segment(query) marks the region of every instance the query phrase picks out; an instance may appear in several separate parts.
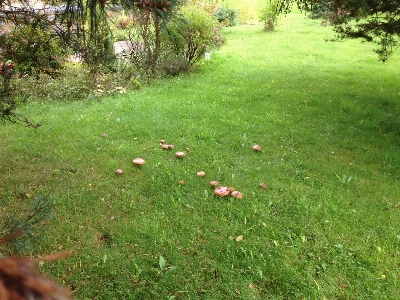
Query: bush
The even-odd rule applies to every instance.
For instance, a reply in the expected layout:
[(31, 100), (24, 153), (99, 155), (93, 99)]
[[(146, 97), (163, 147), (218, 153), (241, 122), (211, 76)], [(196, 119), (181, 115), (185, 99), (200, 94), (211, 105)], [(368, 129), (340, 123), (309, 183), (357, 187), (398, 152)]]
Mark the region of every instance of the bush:
[(134, 90), (140, 88), (140, 83), (136, 80), (135, 73), (127, 67), (111, 72), (100, 74), (93, 74), (82, 65), (78, 64), (69, 66), (63, 70), (58, 78), (53, 78), (47, 75), (43, 75), (39, 79), (31, 76), (26, 76), (12, 80), (12, 96), (14, 100), (23, 101), (31, 100), (32, 101), (50, 101), (57, 100), (68, 101), (85, 100), (91, 97), (100, 97), (119, 93), (123, 93), (128, 90)]
[(48, 75), (43, 75), (39, 78), (32, 76), (25, 76), (12, 81), (12, 96), (16, 99), (23, 101), (31, 100), (36, 101), (67, 100), (82, 100), (87, 98), (90, 93), (93, 79), (88, 70), (85, 70), (80, 67), (74, 66), (74, 67), (64, 69), (58, 78), (53, 78)]
[(130, 29), (128, 28), (133, 28), (134, 24), (134, 20), (132, 16), (127, 15), (123, 13), (118, 17), (117, 22), (117, 28), (123, 30)]
[(54, 75), (57, 70), (61, 69), (66, 55), (60, 40), (59, 40), (53, 35), (52, 28), (44, 24), (38, 23), (28, 24), (16, 27), (9, 26), (6, 31), (4, 28), (0, 34), (0, 49), (3, 56), (6, 60), (12, 60), (16, 67), (16, 72), (22, 74), (37, 75), (43, 73)]
[(189, 67), (189, 65), (185, 58), (181, 57), (170, 57), (166, 59), (165, 59), (163, 63), (163, 67), (166, 73), (169, 75), (175, 76), (188, 71)]
[(214, 17), (221, 23), (225, 26), (236, 26), (238, 22), (238, 11), (235, 9), (228, 8), (222, 5), (218, 6), (216, 10), (213, 14)]
[(195, 6), (205, 11), (211, 15), (216, 11), (217, 7), (217, 0), (186, 0), (185, 3), (185, 5), (191, 6)]
[(278, 0), (272, 0), (261, 10), (260, 17), (260, 21), (265, 23), (264, 24), (264, 29), (267, 31), (274, 31), (278, 23), (279, 17), (279, 13)]
[[(180, 9), (179, 15), (183, 18), (175, 18), (169, 22), (167, 29), (168, 35), (166, 38), (171, 49), (174, 54), (172, 61), (174, 61), (172, 65), (174, 70), (180, 69), (184, 69), (183, 65), (180, 60), (184, 59), (189, 67), (205, 55), (203, 54), (215, 45), (215, 28), (219, 28), (218, 27), (212, 17), (205, 11), (194, 6), (186, 6)], [(169, 60), (171, 60), (170, 56), (167, 56)]]

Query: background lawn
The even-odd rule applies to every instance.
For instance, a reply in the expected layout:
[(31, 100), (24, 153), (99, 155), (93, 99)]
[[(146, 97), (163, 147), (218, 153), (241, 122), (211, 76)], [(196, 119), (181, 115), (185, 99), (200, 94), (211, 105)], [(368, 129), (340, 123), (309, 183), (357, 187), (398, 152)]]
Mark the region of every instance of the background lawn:
[[(380, 63), (371, 45), (354, 41), (331, 43), (324, 40), (333, 37), (332, 28), (319, 26), (319, 22), (294, 13), (282, 18), (276, 32), (264, 33), (260, 24), (226, 28), (226, 44), (207, 61), (202, 62), (192, 74), (163, 80), (136, 92), (97, 101), (58, 103), (30, 103), (20, 109), (33, 120), (41, 121), (44, 125), (36, 131), (4, 123), (0, 127), (0, 221), (14, 209), (23, 214), (34, 196), (43, 194), (54, 199), (54, 218), (43, 225), (38, 247), (27, 248), (23, 253), (34, 255), (72, 250), (70, 259), (45, 264), (40, 268), (74, 291), (79, 299), (398, 299), (400, 282), (400, 73), (398, 52), (385, 64)], [(233, 186), (245, 195), (242, 200), (214, 196), (210, 180), (218, 180), (222, 186)], [(159, 144), (160, 138), (176, 146), (172, 151), (162, 150)], [(145, 159), (146, 165), (134, 167), (131, 160), (137, 157)], [(174, 151), (186, 151), (186, 158), (175, 158)], [(256, 153), (251, 147), (255, 144), (262, 145), (262, 151)], [(195, 175), (200, 170), (207, 172), (205, 178)], [(123, 169), (123, 175), (113, 174), (116, 169)]]

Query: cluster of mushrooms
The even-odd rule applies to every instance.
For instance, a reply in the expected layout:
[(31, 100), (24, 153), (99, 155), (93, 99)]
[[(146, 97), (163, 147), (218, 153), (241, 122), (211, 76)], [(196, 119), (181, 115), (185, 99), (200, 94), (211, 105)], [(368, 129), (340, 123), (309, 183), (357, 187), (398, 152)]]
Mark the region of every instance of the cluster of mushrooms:
[[(213, 180), (210, 183), (211, 186), (215, 187), (214, 194), (220, 197), (224, 197), (230, 194), (233, 198), (240, 199), (243, 197), (243, 194), (235, 189), (234, 187), (230, 187), (220, 186), (218, 182)], [(170, 150), (176, 147), (172, 144), (166, 144), (166, 142), (163, 138), (160, 142), (161, 148), (165, 150)], [(134, 165), (139, 167), (145, 164), (145, 160), (141, 158), (136, 158), (132, 161)], [(174, 154), (178, 158), (182, 158), (186, 156), (185, 152), (179, 151)], [(261, 145), (253, 145), (252, 148), (255, 151), (261, 151)], [(207, 174), (203, 171), (197, 172), (197, 176), (203, 177)], [(114, 171), (117, 175), (121, 175), (123, 170), (118, 169)], [(265, 183), (260, 183), (259, 186), (263, 188), (266, 187)], [(184, 184), (184, 180), (180, 180), (178, 184)], [(105, 136), (104, 134), (101, 136)]]

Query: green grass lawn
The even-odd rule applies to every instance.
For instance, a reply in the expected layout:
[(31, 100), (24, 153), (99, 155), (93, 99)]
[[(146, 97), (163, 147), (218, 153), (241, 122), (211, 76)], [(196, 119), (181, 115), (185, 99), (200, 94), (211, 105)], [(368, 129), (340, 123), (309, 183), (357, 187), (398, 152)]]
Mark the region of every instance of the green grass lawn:
[[(58, 103), (30, 103), (20, 109), (32, 119), (43, 124), (37, 131), (3, 123), (0, 128), (0, 221), (13, 207), (26, 207), (32, 200), (23, 196), (45, 194), (55, 200), (55, 218), (45, 224), (40, 248), (29, 254), (35, 255), (72, 250), (70, 259), (44, 264), (41, 270), (52, 275), (58, 282), (74, 289), (77, 299), (399, 299), (400, 273), (400, 73), (398, 52), (385, 64), (380, 63), (371, 45), (354, 41), (331, 43), (324, 40), (333, 37), (332, 29), (297, 13), (281, 18), (280, 26), (272, 33), (263, 32), (261, 24), (226, 28), (226, 45), (211, 55), (211, 60), (202, 62), (192, 74), (163, 80), (135, 92), (98, 101)], [(244, 194), (243, 199), (221, 198), (214, 195), (210, 180), (218, 180), (221, 186), (233, 186)], [(159, 144), (160, 138), (176, 146), (172, 151), (162, 150)], [(147, 163), (139, 168), (131, 163), (136, 156), (145, 159)], [(186, 151), (186, 158), (177, 159), (174, 151)], [(254, 143), (262, 146), (260, 153), (252, 150)], [(200, 170), (207, 172), (205, 178), (195, 175)], [(113, 174), (116, 169), (123, 169), (123, 175)]]

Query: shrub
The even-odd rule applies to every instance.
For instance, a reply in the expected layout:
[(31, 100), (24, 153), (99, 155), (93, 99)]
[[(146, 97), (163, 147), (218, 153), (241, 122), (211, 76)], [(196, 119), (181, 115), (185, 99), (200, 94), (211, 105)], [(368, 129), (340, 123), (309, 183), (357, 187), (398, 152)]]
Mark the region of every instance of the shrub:
[(118, 17), (117, 22), (117, 28), (123, 30), (131, 28), (134, 26), (134, 20), (132, 16), (129, 16), (123, 13)]
[(264, 29), (267, 31), (271, 31), (275, 30), (276, 27), (279, 19), (279, 9), (278, 4), (279, 6), (278, 0), (272, 0), (261, 10), (260, 17), (260, 21), (265, 23), (264, 24)]
[(214, 17), (221, 23), (225, 26), (236, 26), (238, 22), (238, 12), (236, 9), (228, 8), (222, 5), (218, 6), (216, 10), (213, 14)]
[(205, 11), (211, 15), (216, 11), (218, 5), (217, 4), (218, 0), (186, 0), (185, 3), (185, 5), (190, 6), (195, 6)]
[(98, 97), (110, 95), (124, 92), (128, 90), (135, 90), (141, 87), (136, 78), (136, 73), (128, 67), (117, 67), (111, 72), (99, 74), (93, 74), (81, 64), (71, 64), (63, 70), (58, 78), (53, 78), (45, 74), (39, 78), (31, 76), (26, 76), (12, 80), (12, 96), (14, 100), (23, 101), (31, 100), (32, 101), (48, 101), (59, 100), (68, 101), (85, 100), (93, 96)]
[(60, 41), (53, 34), (51, 27), (40, 23), (36, 23), (32, 24), (28, 24), (17, 27), (9, 27), (0, 34), (0, 49), (3, 56), (6, 60), (12, 60), (16, 66), (16, 72), (30, 75), (44, 73), (54, 75), (56, 71), (62, 68), (63, 62), (66, 56)]
[(53, 78), (48, 75), (43, 75), (39, 78), (32, 76), (26, 76), (13, 80), (12, 94), (14, 98), (23, 101), (31, 100), (36, 101), (67, 100), (82, 100), (87, 98), (90, 93), (93, 79), (89, 71), (79, 67), (76, 66), (67, 68), (61, 72), (59, 78)]
[(163, 63), (163, 67), (166, 73), (169, 75), (175, 76), (188, 71), (189, 67), (189, 64), (185, 58), (181, 57), (170, 57), (166, 59), (165, 59)]
[[(178, 69), (184, 69), (182, 63), (178, 61), (184, 59), (190, 67), (192, 65), (202, 57), (206, 51), (215, 45), (215, 28), (218, 28), (213, 19), (207, 12), (194, 6), (184, 6), (179, 13), (183, 18), (175, 18), (169, 22), (167, 29), (168, 35), (166, 38), (174, 54), (173, 64), (175, 69), (180, 66)], [(169, 56), (168, 59), (172, 59)]]

